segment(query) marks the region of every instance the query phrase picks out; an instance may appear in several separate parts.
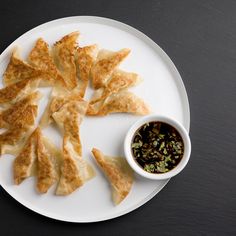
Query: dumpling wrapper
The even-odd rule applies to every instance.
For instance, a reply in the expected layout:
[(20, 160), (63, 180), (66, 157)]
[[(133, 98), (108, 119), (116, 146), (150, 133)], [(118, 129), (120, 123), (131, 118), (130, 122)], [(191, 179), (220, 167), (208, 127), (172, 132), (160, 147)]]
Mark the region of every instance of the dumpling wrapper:
[(91, 106), (89, 106), (86, 114), (88, 115), (95, 116), (104, 116), (113, 113), (131, 113), (135, 115), (146, 115), (150, 113), (150, 109), (148, 105), (140, 98), (138, 97), (134, 94), (128, 91), (125, 90), (118, 93), (113, 94), (106, 98), (104, 101), (98, 102)]
[(54, 44), (52, 51), (53, 58), (58, 70), (60, 71), (60, 73), (64, 80), (68, 89), (71, 90), (75, 88), (78, 84), (78, 80), (76, 72), (75, 56), (77, 44), (76, 42), (79, 35), (79, 32), (74, 32), (65, 36), (59, 41)]
[(105, 85), (110, 77), (114, 71), (120, 64), (128, 55), (130, 53), (130, 49), (122, 49), (119, 51), (115, 52), (107, 50), (100, 50), (94, 65), (91, 69), (91, 73), (92, 81), (94, 89), (98, 89), (105, 86)]
[(101, 101), (108, 97), (109, 96), (114, 93), (117, 93), (123, 90), (127, 89), (136, 85), (140, 83), (141, 81), (141, 79), (139, 75), (135, 73), (127, 72), (120, 70), (115, 70), (105, 86), (95, 91), (94, 95), (89, 104), (91, 105)]
[(37, 115), (37, 108), (38, 110), (37, 102), (40, 98), (41, 96), (39, 92), (35, 92), (35, 93), (30, 94), (4, 110), (0, 111), (0, 128), (10, 128), (15, 127), (17, 128), (29, 126), (33, 126)]
[(84, 160), (82, 158), (74, 149), (74, 145), (71, 143), (70, 138), (69, 136), (64, 136), (63, 143), (63, 157), (61, 169), (61, 175), (58, 186), (57, 185), (56, 195), (60, 195), (64, 196), (70, 194), (80, 187), (86, 182), (91, 179), (95, 176), (95, 173), (92, 167)]
[(95, 159), (97, 163), (108, 179), (111, 185), (112, 189), (112, 198), (115, 205), (117, 205), (121, 203), (127, 196), (131, 190), (133, 183), (134, 179), (134, 175), (132, 170), (125, 159), (126, 158), (120, 157), (114, 157), (106, 156), (99, 150), (95, 148), (93, 148), (92, 152)]
[(84, 97), (86, 90), (87, 87), (89, 82), (90, 74), (91, 69), (96, 59), (98, 51), (98, 45), (94, 44), (95, 45), (84, 46), (86, 47), (81, 47), (77, 49), (77, 57), (76, 61), (77, 71), (77, 76), (79, 79), (79, 88), (80, 92), (79, 93), (82, 98)]
[(23, 127), (13, 127), (7, 130), (0, 134), (0, 155), (6, 154), (17, 155), (19, 152), (32, 131), (33, 129), (34, 128), (30, 126), (27, 126)]
[(59, 183), (57, 188), (56, 195), (67, 195), (71, 193), (81, 186), (87, 181), (92, 178), (95, 174), (92, 168), (86, 161), (82, 159), (82, 147), (79, 132), (81, 123), (87, 108), (87, 102), (83, 101), (70, 101), (65, 104), (56, 112), (51, 115), (56, 122), (63, 134), (63, 158), (61, 170), (61, 175)]
[(57, 86), (66, 86), (65, 82), (63, 78), (58, 71), (51, 55), (50, 52), (48, 44), (41, 38), (39, 38), (36, 42), (35, 46), (34, 47), (31, 51), (28, 57), (28, 59), (31, 65), (49, 74), (49, 77), (47, 77), (43, 80), (41, 82), (41, 86), (43, 83), (46, 87), (48, 85)]
[(40, 81), (46, 81), (50, 80), (50, 78), (49, 74), (42, 71), (32, 66), (26, 62), (19, 58), (19, 50), (17, 47), (13, 52), (8, 65), (4, 74), (3, 80), (4, 84), (8, 86), (9, 85), (17, 82), (26, 80), (35, 81), (35, 80)]
[(15, 104), (0, 112), (0, 124), (1, 128), (7, 128), (9, 129), (0, 134), (0, 154), (9, 154), (16, 155), (21, 148), (24, 142), (32, 131), (37, 113), (37, 107), (36, 103), (40, 97), (40, 92), (36, 92), (29, 95), (17, 102)]
[(11, 84), (8, 86), (1, 89), (0, 90), (0, 104), (4, 105), (8, 103), (14, 103), (16, 102), (24, 96), (34, 91), (38, 86), (38, 82), (37, 80), (33, 81), (25, 80), (23, 80), (16, 83)]
[(36, 129), (31, 135), (23, 147), (20, 153), (15, 159), (13, 165), (14, 182), (17, 186), (21, 183), (27, 178), (36, 174), (36, 162), (37, 158), (36, 154), (37, 142), (38, 130)]
[(39, 130), (38, 134), (37, 145), (37, 153), (36, 151), (37, 157), (37, 183), (36, 187), (39, 193), (46, 193), (51, 186), (58, 181), (60, 173), (59, 167), (61, 162), (61, 154), (59, 150), (46, 138), (41, 133), (40, 129), (37, 130)]
[(87, 109), (87, 102), (85, 101), (70, 101), (61, 107), (61, 109), (53, 114), (52, 116), (64, 136), (69, 136), (72, 144), (74, 148), (75, 152), (77, 152), (80, 157), (82, 154), (82, 149), (79, 132), (80, 128), (79, 127), (81, 123)]
[(38, 127), (31, 135), (23, 147), (19, 155), (15, 158), (13, 166), (14, 180), (15, 184), (19, 185), (25, 179), (32, 176), (36, 176), (37, 180), (36, 188), (39, 193), (46, 193), (51, 186), (59, 179), (59, 167), (61, 160), (61, 154), (59, 150), (47, 139), (43, 136), (41, 131)]
[(65, 104), (71, 101), (84, 101), (81, 97), (77, 91), (78, 90), (73, 90), (70, 92), (66, 90), (57, 88), (54, 88), (51, 94), (51, 98), (49, 99), (48, 104), (41, 118), (40, 123), (40, 127), (43, 128), (47, 127), (49, 124), (53, 122), (52, 114), (56, 112)]

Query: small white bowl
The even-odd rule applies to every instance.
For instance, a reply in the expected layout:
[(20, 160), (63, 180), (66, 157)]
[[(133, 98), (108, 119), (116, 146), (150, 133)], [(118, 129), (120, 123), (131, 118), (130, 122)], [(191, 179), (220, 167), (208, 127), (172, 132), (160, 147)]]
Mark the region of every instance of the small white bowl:
[[(137, 173), (142, 176), (150, 179), (161, 180), (170, 178), (176, 175), (184, 169), (189, 160), (191, 151), (191, 144), (190, 139), (188, 133), (185, 129), (180, 123), (173, 119), (168, 117), (157, 115), (149, 115), (144, 117), (143, 117), (133, 124), (129, 130), (125, 138), (124, 145), (124, 150), (126, 158), (129, 164), (133, 170)], [(184, 154), (181, 160), (176, 167), (169, 171), (165, 173), (156, 174), (154, 173), (149, 173), (142, 168), (135, 160), (132, 153), (131, 146), (132, 140), (136, 131), (143, 125), (148, 122), (154, 122), (152, 121), (162, 122), (168, 124), (176, 129), (179, 133), (182, 138), (184, 145)]]

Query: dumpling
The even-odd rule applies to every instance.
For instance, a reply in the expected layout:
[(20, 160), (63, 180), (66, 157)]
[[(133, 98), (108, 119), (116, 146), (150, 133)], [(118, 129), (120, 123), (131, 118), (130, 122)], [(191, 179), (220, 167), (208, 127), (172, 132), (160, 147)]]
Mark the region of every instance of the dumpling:
[(60, 41), (56, 42), (54, 46), (53, 47), (52, 54), (54, 58), (54, 61), (64, 80), (68, 89), (71, 90), (75, 88), (78, 84), (78, 79), (76, 73), (75, 55), (76, 51), (77, 44), (76, 42), (79, 35), (79, 32), (73, 32), (63, 37)]
[(12, 54), (10, 61), (5, 71), (3, 81), (5, 85), (9, 85), (23, 80), (28, 80), (32, 81), (37, 80), (41, 81), (42, 80), (50, 80), (50, 76), (46, 73), (30, 65), (26, 62), (19, 58), (19, 54), (18, 49), (15, 49)]
[(4, 110), (0, 111), (0, 128), (21, 127), (33, 126), (37, 115), (37, 111), (38, 107), (36, 104), (40, 97), (40, 92), (36, 92), (29, 95), (12, 105), (8, 108)]
[(38, 127), (31, 135), (26, 142), (22, 149), (20, 153), (15, 159), (13, 165), (14, 180), (15, 184), (19, 185), (23, 180), (31, 176), (36, 175), (37, 177), (37, 183), (36, 187), (39, 193), (46, 193), (51, 186), (58, 180), (59, 176), (59, 167), (61, 155), (59, 151), (55, 148), (53, 144), (46, 139), (42, 134), (40, 129)]
[(79, 47), (77, 50), (77, 60), (78, 72), (80, 79), (84, 81), (88, 81), (89, 80), (90, 72), (92, 66), (96, 59), (98, 51), (98, 45), (94, 44), (95, 45), (91, 45), (83, 47)]
[(98, 89), (104, 86), (112, 74), (113, 72), (128, 55), (130, 53), (130, 49), (124, 49), (116, 52), (105, 50), (103, 50), (99, 51), (96, 62), (95, 63), (91, 70), (91, 73), (92, 81), (94, 89)]
[(60, 179), (56, 193), (58, 195), (67, 195), (71, 193), (84, 184), (88, 180), (92, 178), (95, 174), (92, 168), (86, 161), (82, 159), (82, 147), (79, 132), (81, 123), (87, 108), (87, 102), (83, 101), (69, 101), (62, 106), (58, 111), (52, 114), (53, 118), (56, 122), (63, 134), (63, 158), (61, 170), (61, 175)]
[(59, 177), (59, 167), (61, 160), (61, 154), (53, 144), (47, 139), (43, 136), (39, 128), (38, 130), (37, 147), (37, 153), (36, 151), (37, 159), (37, 185), (36, 187), (39, 193), (46, 193), (51, 186), (58, 181)]
[(48, 104), (41, 118), (40, 123), (40, 127), (44, 128), (45, 127), (46, 127), (51, 123), (53, 122), (52, 114), (58, 111), (62, 106), (70, 101), (83, 101), (83, 100), (80, 95), (76, 92), (74, 92), (74, 90), (70, 92), (60, 90), (60, 92), (59, 93), (57, 88), (55, 89), (53, 89), (50, 100), (49, 99)]
[(126, 198), (130, 191), (133, 183), (134, 177), (132, 169), (129, 166), (125, 159), (126, 158), (118, 157), (112, 157), (106, 156), (99, 150), (95, 148), (93, 148), (92, 152), (95, 159), (97, 163), (108, 179), (111, 185), (112, 189), (112, 198), (115, 205), (117, 205)]
[(52, 116), (53, 118), (64, 135), (64, 136), (68, 136), (70, 139), (70, 141), (74, 148), (75, 152), (80, 156), (82, 155), (82, 149), (79, 132), (80, 128), (79, 127), (81, 123), (87, 109), (87, 102), (85, 101), (70, 101), (61, 107), (61, 109), (53, 114)]
[(96, 59), (98, 51), (98, 47), (95, 43), (94, 45), (91, 45), (83, 47), (77, 49), (77, 57), (76, 61), (77, 69), (77, 77), (79, 78), (79, 82), (80, 96), (83, 97), (84, 97), (86, 90), (89, 81), (91, 68), (93, 65)]
[(24, 142), (28, 137), (32, 130), (34, 126), (34, 122), (37, 115), (37, 102), (40, 97), (40, 92), (34, 92), (36, 93), (30, 94), (21, 100), (4, 110), (0, 112), (0, 128), (7, 128), (9, 129), (0, 134), (0, 154), (9, 154), (16, 155)]
[(33, 128), (34, 127), (28, 126), (24, 126), (26, 127), (21, 127), (15, 128), (17, 127), (12, 127), (9, 129), (0, 134), (0, 155), (7, 154), (17, 155), (22, 146), (27, 139), (30, 133), (32, 132)]
[(28, 80), (24, 80), (10, 85), (1, 89), (0, 90), (0, 104), (13, 103), (14, 103), (18, 100), (23, 96), (27, 95), (28, 93), (32, 92), (36, 89), (38, 85), (38, 81), (33, 81), (33, 82)]
[(89, 115), (104, 116), (111, 113), (131, 113), (135, 115), (146, 115), (150, 113), (150, 109), (146, 103), (143, 100), (132, 93), (124, 90), (118, 93), (113, 94), (108, 97), (103, 101), (95, 103), (93, 106), (89, 106), (89, 107), (86, 114)]
[[(58, 111), (53, 113), (52, 116), (53, 118), (56, 122), (62, 132), (68, 131), (66, 132), (75, 132), (72, 130), (78, 130), (77, 127), (79, 127), (86, 112), (87, 108), (87, 102), (83, 100), (79, 101), (73, 101), (73, 100), (65, 103)], [(67, 126), (69, 127), (64, 127)]]
[(66, 86), (65, 82), (63, 78), (60, 74), (55, 65), (52, 57), (50, 53), (48, 44), (41, 38), (39, 38), (36, 42), (35, 46), (34, 47), (31, 51), (28, 57), (28, 59), (31, 65), (49, 74), (49, 77), (47, 77), (43, 80), (41, 81), (41, 85), (47, 86), (49, 85), (53, 85)]
[(56, 195), (68, 195), (73, 192), (78, 188), (82, 186), (85, 182), (89, 180), (95, 176), (95, 173), (92, 167), (84, 160), (82, 158), (74, 149), (74, 145), (72, 145), (71, 141), (69, 136), (65, 135), (63, 141), (63, 157), (61, 169), (61, 175), (58, 186), (56, 191)]
[(120, 70), (115, 70), (105, 86), (105, 87), (99, 89), (95, 91), (94, 95), (90, 102), (90, 105), (95, 104), (95, 103), (103, 100), (113, 93), (117, 93), (122, 90), (132, 87), (138, 84), (141, 80), (139, 75), (135, 73), (127, 72)]
[(31, 135), (25, 144), (20, 153), (15, 159), (13, 165), (14, 182), (17, 186), (18, 185), (24, 180), (27, 178), (36, 174), (36, 162), (37, 158), (36, 153), (37, 143), (38, 129), (36, 129)]

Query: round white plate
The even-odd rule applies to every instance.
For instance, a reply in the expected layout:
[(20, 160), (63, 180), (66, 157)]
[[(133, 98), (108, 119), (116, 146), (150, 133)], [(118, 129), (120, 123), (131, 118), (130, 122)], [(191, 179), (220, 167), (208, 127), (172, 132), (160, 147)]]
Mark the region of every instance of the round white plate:
[[(189, 130), (190, 120), (190, 115), (187, 94), (180, 76), (174, 64), (161, 48), (149, 38), (139, 31), (125, 24), (109, 19), (99, 17), (87, 16), (75, 16), (52, 21), (39, 26), (31, 30), (24, 34), (16, 40), (4, 51), (0, 57), (0, 73), (3, 74), (8, 62), (13, 48), (17, 45), (21, 47), (22, 51), (22, 57), (26, 58), (37, 38), (42, 37), (51, 45), (65, 35), (73, 31), (79, 30), (81, 34), (79, 41), (80, 46), (96, 43), (102, 48), (113, 50), (118, 50), (125, 47), (132, 50), (129, 56), (120, 67), (125, 70), (135, 72), (141, 75), (143, 82), (139, 85), (131, 90), (146, 101), (152, 108), (155, 113), (169, 116), (176, 119), (184, 125), (187, 130)], [(30, 178), (24, 181), (21, 185), (17, 186), (13, 185), (12, 167), (13, 157), (9, 155), (4, 155), (0, 160), (0, 184), (9, 194), (19, 202), (30, 209), (38, 213), (55, 219), (72, 222), (92, 222), (106, 220), (123, 215), (141, 206), (153, 197), (164, 187), (168, 180), (162, 181), (152, 181), (136, 176), (135, 182), (129, 195), (120, 205), (114, 206), (111, 200), (111, 192), (107, 181), (98, 168), (91, 157), (91, 149), (95, 147), (99, 148), (106, 154), (117, 156), (123, 156), (123, 139), (128, 129), (139, 117), (126, 114), (114, 114), (105, 117), (97, 118), (85, 117), (81, 127), (81, 136), (83, 148), (83, 156), (87, 160), (94, 166), (97, 176), (82, 187), (67, 197), (61, 197), (53, 195), (56, 186), (53, 186), (47, 194), (41, 195), (36, 192), (35, 187), (35, 178)], [(48, 128), (42, 131), (59, 147), (61, 144), (61, 138), (57, 131), (53, 128)], [(40, 106), (39, 110), (41, 115), (47, 103), (47, 96), (40, 101)], [(39, 89), (46, 95), (50, 92), (49, 88)], [(85, 97), (89, 98), (93, 92), (90, 88)]]

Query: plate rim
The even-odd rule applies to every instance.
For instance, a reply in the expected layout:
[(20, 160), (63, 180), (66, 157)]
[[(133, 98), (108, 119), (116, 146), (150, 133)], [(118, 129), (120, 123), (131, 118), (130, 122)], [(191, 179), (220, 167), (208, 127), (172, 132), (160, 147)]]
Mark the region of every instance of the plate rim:
[[(74, 22), (76, 21), (79, 22), (98, 23), (112, 26), (116, 28), (121, 29), (133, 34), (150, 45), (151, 45), (153, 49), (157, 49), (161, 55), (171, 67), (175, 73), (176, 77), (177, 84), (182, 92), (181, 96), (184, 107), (184, 113), (186, 113), (183, 118), (184, 118), (183, 125), (189, 133), (190, 127), (190, 109), (188, 97), (186, 89), (181, 76), (175, 65), (171, 59), (163, 49), (149, 37), (141, 31), (125, 23), (107, 17), (84, 15), (79, 16), (74, 16), (64, 17), (52, 20), (41, 24), (27, 31), (21, 35), (6, 47), (0, 55), (0, 62), (5, 55), (15, 43), (15, 42), (30, 33), (34, 33), (34, 31), (42, 30), (46, 27), (56, 25), (61, 22), (63, 24)], [(167, 179), (166, 181), (161, 183), (160, 186), (144, 199), (137, 204), (118, 213), (108, 215), (101, 217), (97, 217), (89, 219), (68, 219), (62, 216), (55, 215), (52, 213), (48, 213), (43, 210), (39, 209), (27, 201), (18, 198), (14, 196), (14, 193), (6, 189), (8, 188), (0, 183), (1, 187), (14, 199), (22, 205), (27, 208), (34, 212), (52, 219), (66, 222), (77, 223), (87, 223), (98, 222), (113, 219), (124, 215), (133, 211), (137, 209), (146, 203), (153, 198), (156, 194), (160, 192), (169, 181), (171, 179)]]

